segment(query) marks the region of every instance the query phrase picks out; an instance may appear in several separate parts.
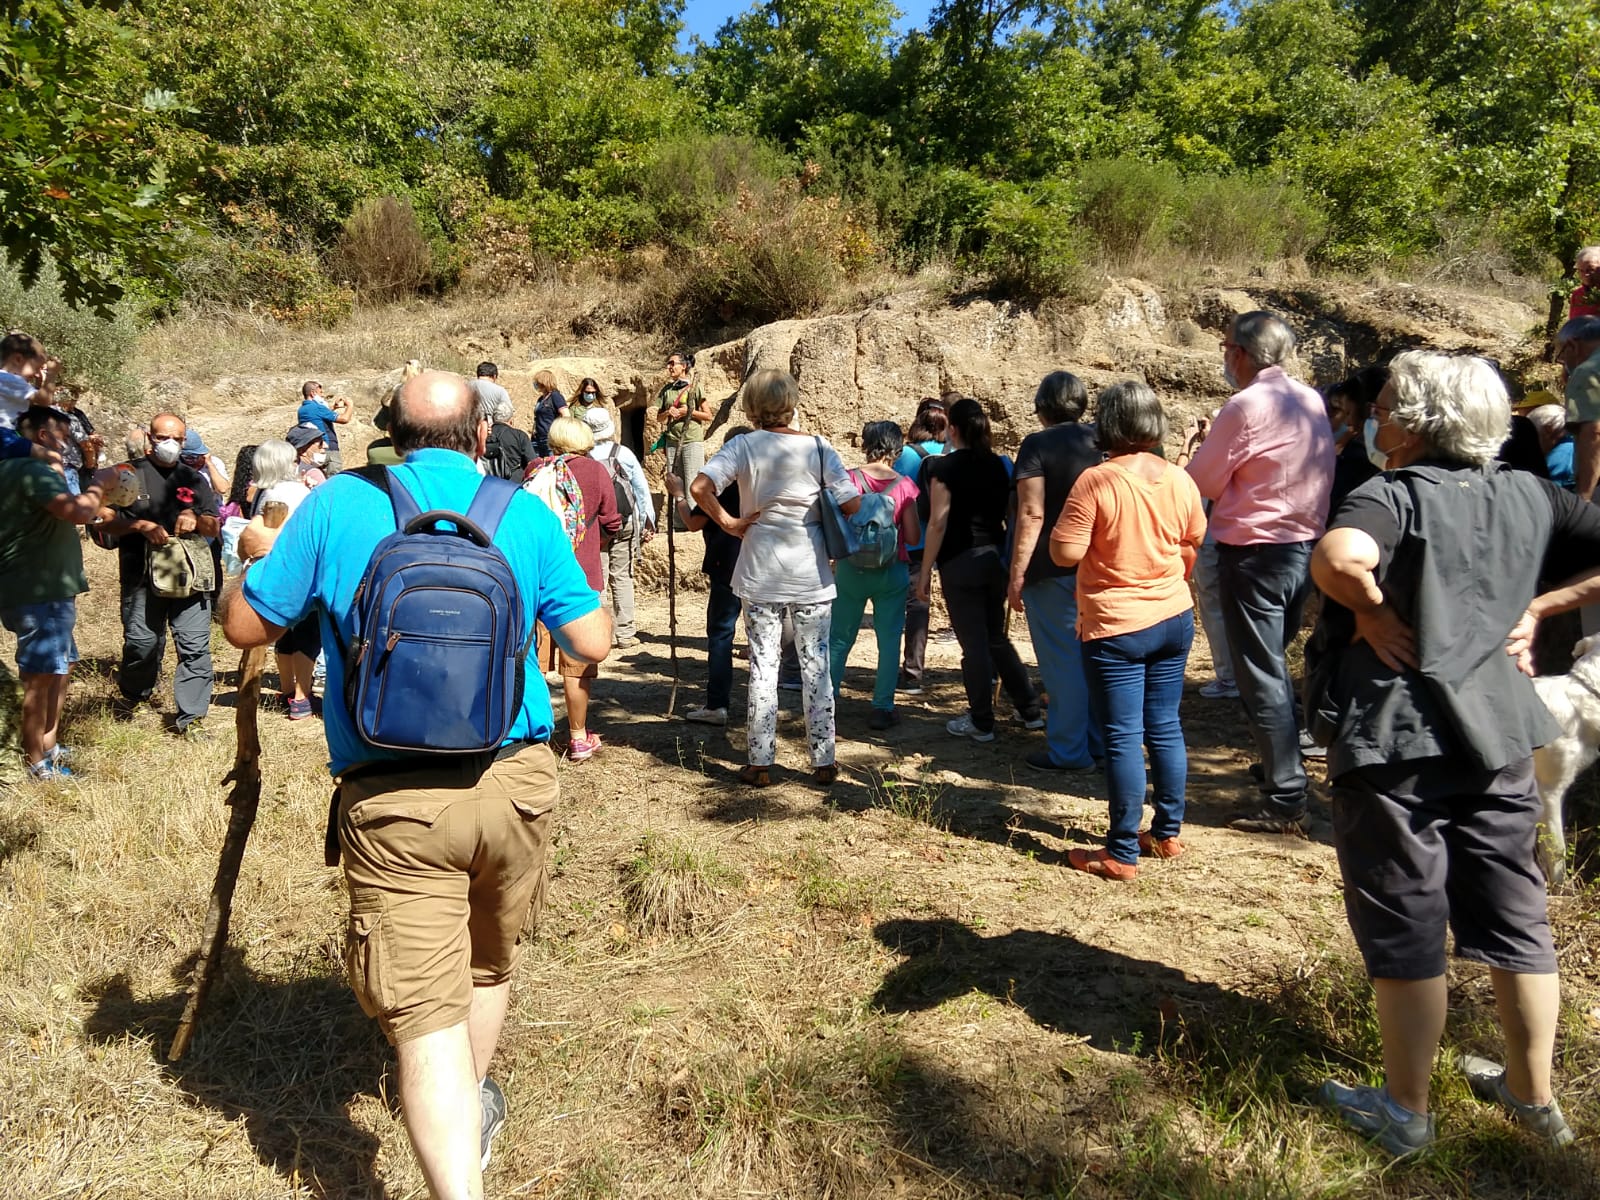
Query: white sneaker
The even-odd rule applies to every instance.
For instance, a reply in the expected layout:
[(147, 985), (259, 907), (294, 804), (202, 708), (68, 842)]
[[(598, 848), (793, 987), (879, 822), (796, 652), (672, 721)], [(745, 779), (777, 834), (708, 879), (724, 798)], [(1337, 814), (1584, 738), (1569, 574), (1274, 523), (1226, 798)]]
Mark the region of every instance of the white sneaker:
[(684, 715), (686, 720), (710, 725), (723, 726), (727, 725), (727, 708), (716, 708), (698, 707), (687, 711)]
[(1202, 685), (1199, 689), (1199, 693), (1203, 698), (1212, 699), (1230, 699), (1239, 698), (1240, 694), (1238, 689), (1234, 684), (1226, 683), (1220, 680), (1213, 680), (1212, 682)]
[(965, 713), (958, 717), (946, 723), (946, 731), (954, 736), (967, 737), (976, 742), (983, 743), (993, 742), (996, 736), (992, 729), (986, 732), (979, 730), (973, 722), (969, 713)]
[(1031, 718), (1026, 716), (1020, 709), (1014, 709), (1014, 715), (1017, 721), (1021, 723), (1025, 729), (1032, 731), (1043, 730), (1046, 726), (1046, 719), (1042, 712), (1037, 716)]

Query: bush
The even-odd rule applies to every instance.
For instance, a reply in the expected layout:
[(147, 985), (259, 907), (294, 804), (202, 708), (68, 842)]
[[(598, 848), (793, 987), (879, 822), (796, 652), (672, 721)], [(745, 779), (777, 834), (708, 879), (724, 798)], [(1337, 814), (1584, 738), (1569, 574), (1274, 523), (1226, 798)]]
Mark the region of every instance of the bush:
[(24, 288), (17, 270), (0, 257), (0, 325), (7, 329), (21, 329), (38, 338), (50, 353), (62, 359), (66, 381), (73, 386), (87, 386), (96, 393), (118, 403), (130, 402), (138, 393), (137, 381), (125, 370), (125, 364), (132, 355), (138, 331), (129, 301), (118, 304), (110, 318), (97, 317), (91, 310), (74, 308), (66, 303), (54, 263), (44, 260), (38, 281), (30, 288)]
[(417, 294), (435, 282), (434, 253), (422, 230), (416, 214), (409, 201), (390, 195), (367, 200), (358, 205), (347, 220), (331, 255), (331, 265), (335, 277), (365, 299), (392, 300)]
[(1128, 158), (1091, 161), (1082, 165), (1076, 174), (1079, 221), (1097, 239), (1103, 256), (1109, 263), (1130, 264), (1158, 251), (1165, 243), (1185, 186), (1176, 169), (1168, 163), (1150, 163)]
[(914, 263), (925, 262), (940, 255), (967, 256), (980, 252), (988, 235), (987, 215), (998, 187), (967, 169), (947, 168), (915, 179), (913, 188), (918, 200), (902, 232), (902, 242)]
[(1059, 181), (1044, 181), (1025, 188), (1010, 184), (997, 185), (982, 220), (985, 243), (979, 259), (999, 289), (1027, 299), (1042, 299), (1055, 296), (1084, 296), (1089, 278), (1084, 266), (1085, 236), (1075, 221), (1070, 187)]
[(1221, 176), (1207, 174), (1185, 180), (1172, 227), (1172, 239), (1195, 256), (1210, 261), (1266, 261), (1306, 255), (1321, 237), (1327, 222), (1318, 205), (1294, 183), (1248, 175)]
[(764, 198), (776, 192), (790, 171), (781, 153), (769, 145), (749, 138), (729, 135), (691, 135), (663, 143), (642, 170), (637, 187), (640, 201), (654, 228), (654, 236), (669, 245), (688, 246), (703, 243), (717, 219), (738, 203), (741, 195)]

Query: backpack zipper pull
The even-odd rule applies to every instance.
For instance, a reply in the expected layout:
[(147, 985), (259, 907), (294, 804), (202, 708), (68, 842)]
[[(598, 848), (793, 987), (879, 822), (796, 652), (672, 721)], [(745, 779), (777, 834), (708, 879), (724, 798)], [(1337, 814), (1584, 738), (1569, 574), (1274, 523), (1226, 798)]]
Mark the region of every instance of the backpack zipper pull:
[(391, 631), (386, 640), (386, 653), (392, 652), (401, 638), (401, 634), (397, 631)]

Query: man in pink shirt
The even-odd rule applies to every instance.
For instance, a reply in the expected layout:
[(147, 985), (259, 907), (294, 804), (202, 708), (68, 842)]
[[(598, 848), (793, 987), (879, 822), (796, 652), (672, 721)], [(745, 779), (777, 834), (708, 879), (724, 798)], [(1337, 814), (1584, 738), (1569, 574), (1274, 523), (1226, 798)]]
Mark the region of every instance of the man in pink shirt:
[(1222, 345), (1225, 378), (1239, 390), (1221, 409), (1187, 467), (1203, 497), (1213, 502), (1210, 520), (1217, 542), (1221, 605), (1235, 677), (1262, 762), (1261, 800), (1231, 817), (1229, 826), (1245, 832), (1305, 833), (1309, 824), (1299, 722), (1285, 650), (1300, 629), (1302, 610), (1310, 588), (1309, 562), (1314, 545), (1323, 533), (1335, 459), (1331, 429), (1321, 397), (1313, 389), (1291, 378), (1281, 365), (1293, 355), (1296, 340), (1287, 323), (1273, 314), (1257, 311), (1236, 316)]
[(1578, 286), (1572, 293), (1569, 302), (1568, 321), (1586, 317), (1600, 317), (1600, 244), (1580, 249), (1575, 260), (1575, 273), (1579, 281)]

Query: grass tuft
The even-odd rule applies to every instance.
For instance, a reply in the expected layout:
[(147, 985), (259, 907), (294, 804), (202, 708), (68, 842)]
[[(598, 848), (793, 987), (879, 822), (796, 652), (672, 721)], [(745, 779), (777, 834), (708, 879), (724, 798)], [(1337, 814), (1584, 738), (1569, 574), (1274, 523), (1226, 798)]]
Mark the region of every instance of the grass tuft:
[(623, 867), (623, 905), (633, 930), (642, 935), (686, 936), (704, 929), (723, 914), (728, 887), (738, 882), (738, 873), (720, 861), (715, 852), (653, 831), (642, 838), (635, 856)]

